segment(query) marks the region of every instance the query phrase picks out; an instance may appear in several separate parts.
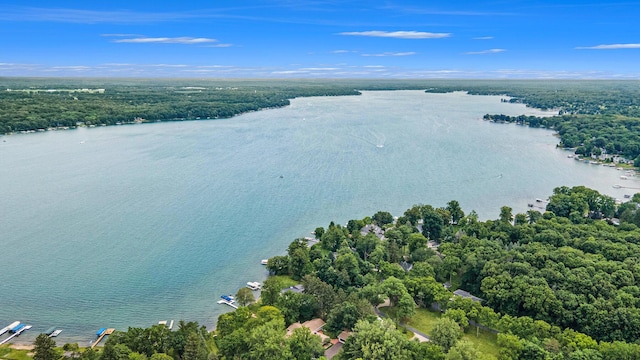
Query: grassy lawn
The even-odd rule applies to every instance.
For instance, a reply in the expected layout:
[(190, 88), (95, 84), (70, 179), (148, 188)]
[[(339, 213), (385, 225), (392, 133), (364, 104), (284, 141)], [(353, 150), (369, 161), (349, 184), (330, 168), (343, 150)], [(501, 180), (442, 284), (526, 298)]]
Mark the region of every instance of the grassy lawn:
[(477, 337), (476, 334), (476, 327), (471, 326), (469, 330), (464, 333), (463, 338), (469, 341), (483, 354), (492, 356), (497, 359), (499, 352), (499, 348), (497, 344), (497, 335), (480, 329)]
[(218, 352), (217, 344), (216, 344), (214, 336), (210, 336), (206, 341), (206, 345), (209, 352), (215, 354), (219, 353)]
[(426, 309), (419, 308), (418, 310), (417, 308), (415, 314), (412, 318), (405, 322), (408, 325), (427, 334), (430, 334), (437, 321), (442, 315), (438, 312), (430, 311)]
[(300, 281), (293, 280), (290, 276), (286, 275), (277, 275), (272, 277), (277, 279), (280, 282), (283, 289), (286, 288), (299, 284), (300, 284)]
[[(480, 329), (476, 337), (476, 328), (472, 326), (469, 330), (464, 333), (462, 338), (467, 340), (473, 344), (482, 354), (488, 355), (491, 357), (497, 358), (499, 352), (499, 348), (497, 344), (497, 335)], [(404, 323), (426, 334), (430, 334), (437, 321), (442, 315), (438, 312), (431, 311), (420, 308), (416, 310), (415, 315)], [(386, 307), (380, 308), (380, 310), (384, 313), (393, 318), (395, 315), (395, 309)]]
[(31, 360), (32, 358), (28, 356), (27, 357), (28, 350), (19, 350), (11, 349), (8, 344), (0, 346), (0, 359), (15, 360)]

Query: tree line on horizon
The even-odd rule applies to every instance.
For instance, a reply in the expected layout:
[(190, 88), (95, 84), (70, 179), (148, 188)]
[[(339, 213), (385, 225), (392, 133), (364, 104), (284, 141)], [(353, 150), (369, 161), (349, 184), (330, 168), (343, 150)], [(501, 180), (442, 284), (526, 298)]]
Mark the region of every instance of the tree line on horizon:
[[(93, 126), (162, 121), (201, 120), (228, 118), (250, 111), (287, 106), (290, 100), (297, 97), (359, 95), (361, 90), (425, 90), (431, 93), (462, 91), (475, 95), (495, 95), (508, 97), (503, 101), (525, 104), (530, 107), (558, 111), (558, 116), (549, 117), (523, 116), (511, 117), (499, 114), (487, 114), (484, 118), (525, 124), (534, 127), (545, 127), (557, 131), (561, 139), (560, 147), (576, 148), (576, 154), (588, 156), (602, 154), (621, 155), (632, 161), (640, 155), (640, 87), (636, 81), (600, 81), (416, 80), (371, 79), (351, 80), (307, 79), (303, 80), (239, 79), (232, 80), (212, 79), (58, 79), (0, 78), (0, 134), (61, 127)], [(103, 93), (71, 91), (84, 88), (105, 88)]]

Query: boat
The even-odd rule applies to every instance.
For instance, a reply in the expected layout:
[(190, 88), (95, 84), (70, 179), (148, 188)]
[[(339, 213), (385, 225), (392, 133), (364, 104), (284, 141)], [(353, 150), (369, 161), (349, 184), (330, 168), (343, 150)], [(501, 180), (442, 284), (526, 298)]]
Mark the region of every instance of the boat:
[(17, 333), (21, 331), (26, 325), (26, 324), (21, 323), (9, 330), (12, 333)]
[(248, 288), (255, 291), (260, 290), (262, 284), (258, 282), (247, 282), (247, 288)]
[(262, 261), (261, 259), (261, 264), (263, 265), (267, 265), (268, 263), (268, 259), (263, 259)]
[(57, 329), (55, 328), (57, 327), (53, 326), (51, 327), (44, 332), (45, 335), (50, 335)]
[(56, 337), (63, 331), (60, 329), (58, 329), (54, 331), (48, 336), (51, 337)]
[(20, 322), (18, 321), (14, 321), (14, 322), (5, 327), (1, 329), (0, 330), (0, 335), (1, 335), (9, 331), (20, 324)]
[(108, 329), (104, 328), (100, 328), (96, 333), (97, 338), (98, 337), (102, 335), (103, 335), (103, 333)]
[(235, 300), (233, 296), (229, 295), (223, 295), (220, 297), (224, 300), (232, 303), (236, 301)]

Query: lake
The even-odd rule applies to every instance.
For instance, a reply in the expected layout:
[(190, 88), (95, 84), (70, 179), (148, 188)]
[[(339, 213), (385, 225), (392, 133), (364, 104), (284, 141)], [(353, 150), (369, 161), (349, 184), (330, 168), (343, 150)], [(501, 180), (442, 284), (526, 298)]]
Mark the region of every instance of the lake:
[[(416, 203), (444, 206), (452, 199), (458, 200), (466, 213), (476, 209), (482, 219), (497, 219), (501, 205), (507, 205), (522, 213), (535, 198), (547, 198), (555, 186), (585, 185), (619, 198), (632, 190), (611, 187), (620, 181), (620, 170), (575, 161), (554, 146), (559, 142), (552, 131), (482, 121), (484, 113), (515, 115), (542, 113), (519, 104), (502, 103), (499, 96), (470, 96), (463, 93), (429, 94), (420, 91), (364, 92), (362, 96), (297, 98), (286, 108), (256, 112), (224, 120), (173, 122), (69, 130), (0, 137), (0, 263), (3, 269), (0, 285), (0, 328), (18, 319), (34, 327), (20, 338), (30, 342), (38, 333), (54, 325), (64, 330), (56, 342), (78, 342), (85, 346), (99, 327), (114, 327), (123, 331), (129, 326), (147, 327), (161, 320), (193, 320), (212, 328), (218, 316), (231, 308), (215, 303), (222, 294), (233, 294), (248, 281), (263, 281), (266, 272), (259, 260), (284, 253), (291, 240), (308, 235), (315, 227), (362, 218), (383, 209), (397, 216)], [(632, 178), (624, 184), (638, 184)]]

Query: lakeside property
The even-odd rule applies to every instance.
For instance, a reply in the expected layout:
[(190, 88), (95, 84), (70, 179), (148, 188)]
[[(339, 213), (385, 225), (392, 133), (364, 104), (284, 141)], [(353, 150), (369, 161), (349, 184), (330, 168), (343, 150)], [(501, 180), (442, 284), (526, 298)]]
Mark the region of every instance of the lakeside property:
[[(509, 202), (518, 211), (528, 211), (527, 204), (562, 184), (585, 184), (620, 199), (630, 191), (611, 187), (620, 181), (617, 170), (574, 162), (555, 148), (557, 141), (548, 130), (490, 124), (480, 120), (485, 113), (523, 113), (525, 105), (501, 103), (499, 97), (475, 97), (460, 93), (426, 94), (421, 91), (366, 92), (357, 97), (299, 98), (290, 107), (247, 114), (228, 121), (148, 124), (144, 126), (83, 128), (72, 131), (35, 133), (27, 136), (3, 137), (0, 167), (11, 170), (11, 176), (0, 178), (4, 207), (10, 209), (0, 226), (4, 244), (0, 259), (7, 265), (5, 287), (7, 291), (22, 294), (24, 301), (7, 304), (0, 309), (0, 321), (7, 324), (16, 319), (29, 319), (42, 331), (54, 324), (64, 329), (59, 341), (87, 343), (89, 335), (102, 326), (124, 329), (130, 326), (147, 326), (167, 318), (196, 320), (212, 329), (223, 308), (211, 301), (252, 281), (261, 281), (264, 271), (259, 260), (281, 253), (288, 239), (309, 235), (309, 224), (346, 221), (384, 208), (396, 213), (421, 199), (443, 204), (450, 200), (448, 194), (456, 194), (463, 208), (476, 210), (482, 219), (494, 218), (500, 206)], [(55, 267), (41, 267), (53, 257), (57, 258)], [(376, 146), (383, 134), (386, 140), (383, 149)], [(32, 341), (34, 334), (24, 333), (24, 338)]]

